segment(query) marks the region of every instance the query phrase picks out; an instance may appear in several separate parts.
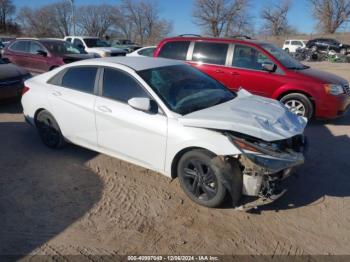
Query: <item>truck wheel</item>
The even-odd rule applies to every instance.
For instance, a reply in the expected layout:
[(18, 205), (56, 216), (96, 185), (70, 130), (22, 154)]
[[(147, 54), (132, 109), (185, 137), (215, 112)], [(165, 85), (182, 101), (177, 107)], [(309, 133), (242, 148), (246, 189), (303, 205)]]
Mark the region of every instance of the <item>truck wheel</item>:
[(285, 48), (284, 51), (288, 53), (290, 52), (289, 48)]
[(343, 48), (340, 50), (340, 52), (342, 55), (346, 55), (347, 53), (347, 49)]
[(303, 94), (297, 93), (293, 93), (285, 96), (280, 99), (281, 102), (292, 112), (300, 116), (306, 117), (307, 119), (311, 119), (313, 112), (314, 111), (313, 106), (309, 98)]

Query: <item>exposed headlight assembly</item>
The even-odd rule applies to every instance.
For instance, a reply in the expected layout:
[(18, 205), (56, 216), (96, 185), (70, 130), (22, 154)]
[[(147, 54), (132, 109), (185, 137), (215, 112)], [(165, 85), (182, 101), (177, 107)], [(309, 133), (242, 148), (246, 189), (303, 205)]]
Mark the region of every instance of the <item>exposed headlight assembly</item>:
[(342, 86), (341, 85), (333, 84), (326, 84), (325, 86), (324, 84), (325, 91), (327, 94), (334, 95), (339, 95), (344, 94), (344, 90)]

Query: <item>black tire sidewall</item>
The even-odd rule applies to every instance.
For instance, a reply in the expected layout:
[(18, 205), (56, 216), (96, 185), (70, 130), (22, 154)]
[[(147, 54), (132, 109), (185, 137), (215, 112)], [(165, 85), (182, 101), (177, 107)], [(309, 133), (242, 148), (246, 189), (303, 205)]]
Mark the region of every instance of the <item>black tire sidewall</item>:
[[(39, 112), (36, 118), (38, 133), (45, 145), (51, 148), (58, 149), (64, 146), (65, 145), (65, 141), (61, 131), (57, 122), (55, 119), (48, 111), (44, 110), (40, 112)], [(59, 134), (59, 140), (57, 144), (53, 145), (53, 146), (46, 143), (43, 138), (39, 128), (38, 127), (38, 122), (44, 119), (50, 119), (52, 125)]]
[(297, 93), (291, 93), (293, 94), (289, 94), (281, 98), (280, 101), (281, 102), (284, 104), (289, 101), (292, 100), (296, 100), (300, 102), (304, 105), (305, 109), (305, 116), (307, 119), (311, 119), (313, 115), (314, 111), (313, 105), (312, 104), (309, 98), (303, 94)]
[[(217, 207), (222, 204), (225, 198), (227, 191), (225, 187), (222, 182), (223, 180), (223, 176), (218, 167), (212, 165), (211, 160), (216, 156), (204, 150), (193, 150), (184, 154), (178, 162), (177, 171), (178, 176), (181, 187), (187, 196), (193, 201), (203, 206), (210, 207)], [(210, 167), (214, 173), (217, 181), (217, 192), (214, 198), (210, 200), (203, 200), (199, 199), (192, 194), (188, 189), (185, 184), (182, 171), (184, 167), (186, 162), (190, 159), (195, 159), (202, 161)]]

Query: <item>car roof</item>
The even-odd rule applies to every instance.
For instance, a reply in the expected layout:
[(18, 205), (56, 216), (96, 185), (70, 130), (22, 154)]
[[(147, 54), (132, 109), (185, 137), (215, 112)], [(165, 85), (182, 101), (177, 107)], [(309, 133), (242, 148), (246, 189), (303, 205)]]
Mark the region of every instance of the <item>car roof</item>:
[(112, 57), (92, 59), (84, 60), (77, 63), (75, 64), (84, 65), (105, 65), (106, 63), (111, 64), (120, 64), (130, 68), (136, 71), (140, 71), (149, 69), (153, 68), (170, 66), (179, 65), (186, 65), (183, 62), (175, 60), (162, 58), (146, 57), (130, 57), (127, 56), (123, 57)]
[(244, 44), (245, 43), (249, 43), (257, 45), (264, 44), (268, 43), (269, 42), (258, 40), (252, 39), (232, 38), (211, 37), (197, 37), (199, 36), (191, 37), (182, 36), (178, 36), (176, 37), (172, 37), (164, 39), (163, 41), (188, 41), (204, 41), (219, 42), (236, 43), (240, 43)]

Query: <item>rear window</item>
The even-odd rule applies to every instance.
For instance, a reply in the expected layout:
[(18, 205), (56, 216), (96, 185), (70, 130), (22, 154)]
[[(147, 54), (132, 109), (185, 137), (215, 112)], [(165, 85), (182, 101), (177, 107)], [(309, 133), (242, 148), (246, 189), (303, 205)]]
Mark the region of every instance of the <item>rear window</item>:
[(290, 41), (285, 41), (285, 45), (289, 45), (290, 43)]
[(193, 61), (201, 62), (205, 63), (221, 65), (225, 65), (226, 61), (227, 52), (228, 48), (228, 44), (222, 43), (197, 42), (196, 41), (195, 45), (192, 58)]
[(95, 79), (97, 71), (97, 67), (74, 67), (76, 68), (71, 68), (66, 71), (62, 79), (62, 86), (68, 88), (79, 91), (93, 94), (94, 92)]
[(17, 41), (13, 43), (10, 47), (10, 49), (14, 51), (25, 52), (29, 52), (29, 46), (30, 42), (28, 41)]
[(190, 43), (189, 41), (176, 41), (174, 42), (169, 42), (164, 45), (163, 46), (160, 51), (158, 56), (160, 57), (173, 59), (180, 60), (186, 60), (187, 53)]

